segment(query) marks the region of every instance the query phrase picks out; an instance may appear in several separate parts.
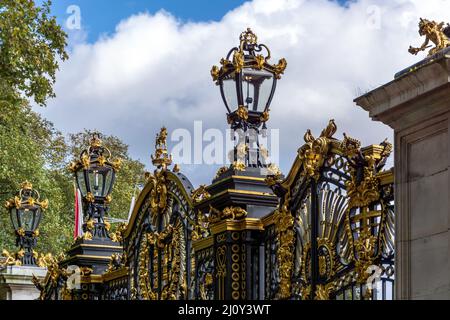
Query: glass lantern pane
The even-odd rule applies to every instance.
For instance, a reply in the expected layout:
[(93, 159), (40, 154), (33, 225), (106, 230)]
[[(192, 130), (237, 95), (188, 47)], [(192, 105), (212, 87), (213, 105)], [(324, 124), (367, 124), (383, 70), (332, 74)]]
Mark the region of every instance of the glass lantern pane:
[(42, 216), (42, 212), (40, 208), (36, 208), (35, 212), (34, 213), (34, 220), (33, 231), (37, 229), (40, 223)]
[(111, 189), (113, 175), (113, 171), (110, 169), (111, 170), (107, 170), (106, 174), (105, 172), (105, 177), (104, 179), (105, 181), (103, 193), (103, 196), (107, 196), (112, 190)]
[(230, 110), (232, 112), (238, 108), (238, 104), (236, 87), (236, 83), (234, 77), (230, 75), (231, 76), (225, 77), (222, 81), (222, 83), (221, 88), (224, 101), (227, 106)]
[(78, 187), (79, 188), (81, 193), (83, 197), (86, 196), (87, 192), (85, 179), (84, 174), (84, 170), (79, 170), (78, 172), (77, 170), (76, 176)]
[(93, 195), (97, 197), (101, 197), (104, 184), (104, 177), (100, 171), (96, 168), (91, 169), (93, 170), (89, 170), (89, 179), (90, 189)]
[(19, 209), (19, 218), (21, 223), (21, 227), (26, 231), (33, 231), (34, 217), (34, 213), (32, 210), (28, 209)]
[(250, 110), (261, 112), (265, 110), (271, 96), (272, 88), (274, 84), (274, 79), (273, 74), (267, 71), (263, 70), (247, 69), (243, 69), (243, 91), (244, 101)]
[(16, 208), (12, 208), (11, 211), (11, 221), (15, 230), (18, 230), (20, 227), (20, 223), (18, 219), (18, 210)]

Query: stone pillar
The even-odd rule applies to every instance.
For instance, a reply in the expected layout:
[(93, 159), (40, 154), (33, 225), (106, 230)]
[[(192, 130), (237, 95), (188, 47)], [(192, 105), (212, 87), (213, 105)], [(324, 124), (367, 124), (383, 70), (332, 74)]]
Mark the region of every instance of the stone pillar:
[(33, 275), (35, 275), (39, 280), (43, 280), (47, 273), (47, 268), (34, 267), (28, 266), (8, 266), (0, 268), (0, 300), (34, 300), (39, 298), (40, 294), (39, 290), (35, 286), (32, 281)]
[(395, 139), (395, 154), (396, 266), (395, 284), (396, 288), (396, 299), (450, 299), (450, 233), (449, 186), (450, 182), (449, 169), (450, 84), (450, 50), (445, 50), (397, 74), (394, 80), (356, 99), (356, 104), (365, 109), (373, 120), (380, 121), (394, 129)]

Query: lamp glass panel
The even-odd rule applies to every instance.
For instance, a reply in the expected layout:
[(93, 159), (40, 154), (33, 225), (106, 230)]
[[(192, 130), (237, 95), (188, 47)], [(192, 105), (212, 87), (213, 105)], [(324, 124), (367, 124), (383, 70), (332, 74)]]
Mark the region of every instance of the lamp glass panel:
[(238, 108), (238, 103), (236, 87), (236, 83), (233, 75), (231, 74), (223, 79), (221, 83), (221, 87), (224, 101), (226, 105), (230, 110), (232, 112)]
[(100, 169), (101, 168), (93, 168), (89, 170), (89, 179), (90, 189), (93, 195), (97, 197), (101, 197), (104, 183), (104, 177)]
[(243, 86), (242, 84), (244, 102), (248, 107), (249, 110), (261, 112), (265, 110), (267, 104), (270, 99), (274, 82), (273, 74), (265, 70), (259, 70), (248, 68), (243, 70), (242, 78), (243, 80)]
[(19, 216), (21, 227), (26, 231), (34, 231), (34, 227), (35, 211), (37, 209), (31, 209), (26, 208), (22, 209), (19, 209)]
[(103, 195), (106, 196), (112, 191), (113, 175), (113, 171), (114, 170), (110, 169), (106, 171), (105, 178), (105, 186), (103, 191)]
[(85, 197), (87, 193), (85, 177), (84, 172), (84, 170), (80, 170), (76, 172), (76, 177), (78, 185), (78, 186), (83, 197)]
[(20, 227), (20, 222), (18, 220), (18, 211), (15, 207), (11, 209), (11, 221), (15, 230), (18, 230)]
[(90, 189), (94, 196), (99, 197), (103, 197), (107, 196), (110, 191), (111, 185), (113, 178), (113, 169), (108, 166), (95, 166), (89, 169), (89, 179)]

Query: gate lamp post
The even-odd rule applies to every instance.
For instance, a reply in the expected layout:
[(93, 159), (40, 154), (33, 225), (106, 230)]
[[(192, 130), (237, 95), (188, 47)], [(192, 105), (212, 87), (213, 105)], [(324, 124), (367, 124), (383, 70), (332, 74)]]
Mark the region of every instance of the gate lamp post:
[(38, 191), (34, 190), (31, 183), (27, 181), (21, 184), (21, 189), (15, 197), (7, 201), (5, 205), (9, 211), (12, 224), (16, 234), (16, 244), (20, 249), (16, 256), (21, 265), (32, 266), (36, 266), (37, 253), (33, 250), (37, 243), (37, 237), (39, 236), (39, 232), (38, 228), (41, 220), (43, 211), (48, 208), (48, 201), (47, 199), (40, 201), (40, 196)]
[[(287, 65), (286, 61), (283, 57), (278, 63), (273, 65), (268, 62), (271, 57), (270, 51), (266, 45), (258, 43), (256, 35), (249, 28), (240, 35), (240, 45), (231, 49), (225, 58), (220, 61), (222, 67), (213, 66), (211, 72), (213, 80), (220, 88), (221, 95), (227, 111), (227, 118), (232, 130), (242, 130), (244, 134), (240, 135), (234, 151), (234, 160), (241, 166), (265, 167), (264, 163), (261, 161), (258, 138), (261, 128), (266, 130), (266, 123), (269, 119), (270, 106), (276, 88), (277, 80), (281, 78)], [(253, 130), (254, 134), (249, 136), (246, 131)], [(256, 144), (256, 148), (252, 150), (251, 146)], [(253, 153), (253, 157), (248, 156)], [(251, 157), (255, 161), (250, 161)]]
[(94, 238), (109, 238), (108, 230), (109, 232), (110, 225), (104, 218), (108, 212), (110, 203), (112, 199), (111, 194), (115, 180), (115, 174), (120, 169), (121, 163), (121, 159), (109, 160), (111, 154), (110, 150), (102, 145), (102, 141), (99, 134), (94, 133), (90, 141), (90, 146), (82, 151), (78, 160), (74, 161), (70, 164), (69, 169), (74, 174), (78, 188), (81, 193), (83, 202), (84, 222), (83, 227), (84, 239), (91, 240)]

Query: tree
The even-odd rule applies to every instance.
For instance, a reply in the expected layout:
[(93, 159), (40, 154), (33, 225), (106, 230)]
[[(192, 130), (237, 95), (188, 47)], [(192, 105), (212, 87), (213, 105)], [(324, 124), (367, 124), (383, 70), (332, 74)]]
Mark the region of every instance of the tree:
[[(40, 230), (46, 236), (41, 238), (37, 249), (46, 252), (57, 252), (70, 242), (70, 206), (67, 205), (70, 191), (71, 179), (61, 168), (65, 165), (65, 158), (67, 154), (67, 147), (61, 133), (54, 129), (53, 124), (42, 118), (29, 107), (27, 99), (31, 97), (38, 105), (45, 105), (46, 99), (54, 97), (53, 86), (58, 65), (58, 59), (64, 60), (68, 58), (65, 48), (67, 36), (56, 22), (56, 18), (50, 16), (51, 1), (46, 2), (39, 8), (33, 0), (0, 0), (0, 203), (2, 204), (18, 190), (21, 182), (27, 179), (33, 182), (35, 187), (40, 191), (42, 198), (50, 199), (51, 207), (45, 212)], [(0, 211), (0, 248), (13, 249), (15, 240), (8, 214), (3, 207)]]
[[(21, 181), (29, 180), (40, 193), (42, 199), (48, 198), (51, 206), (45, 211), (40, 228), (41, 234), (38, 244), (38, 251), (56, 253), (69, 244), (73, 217), (70, 213), (73, 212), (69, 202), (71, 189), (71, 177), (61, 169), (65, 164), (68, 148), (61, 133), (54, 129), (53, 124), (43, 119), (26, 104), (12, 104), (9, 108), (3, 109), (0, 115), (0, 204), (3, 205), (6, 200), (11, 197), (19, 190)], [(14, 249), (15, 237), (7, 211), (3, 206), (0, 210), (0, 249)]]
[[(38, 105), (45, 105), (48, 98), (55, 96), (53, 89), (56, 71), (58, 70), (58, 58), (64, 61), (69, 57), (65, 50), (67, 35), (57, 23), (56, 18), (50, 15), (51, 1), (45, 1), (41, 7), (36, 6), (33, 0), (0, 0), (0, 92), (2, 101), (7, 97), (11, 105), (21, 97), (33, 98)], [(5, 107), (0, 100), (0, 107)]]
[[(56, 255), (68, 248), (73, 241), (74, 215), (74, 179), (67, 169), (69, 163), (74, 157), (78, 157), (82, 149), (89, 145), (89, 140), (92, 135), (91, 130), (69, 135), (68, 144), (62, 134), (54, 128), (52, 123), (44, 119), (25, 105), (21, 105), (6, 109), (0, 116), (0, 204), (2, 204), (19, 190), (21, 181), (29, 180), (40, 193), (42, 199), (47, 198), (49, 202), (49, 208), (44, 213), (40, 228), (37, 251), (43, 253), (49, 252)], [(110, 215), (116, 218), (127, 219), (131, 200), (136, 191), (135, 185), (144, 181), (144, 165), (138, 161), (132, 159), (128, 153), (128, 146), (115, 136), (102, 136), (103, 143), (111, 152), (114, 158), (121, 158), (123, 162), (121, 170), (116, 174), (116, 181), (112, 194), (113, 200), (111, 204)], [(3, 206), (0, 210), (0, 249), (15, 250), (15, 237), (7, 211)]]

